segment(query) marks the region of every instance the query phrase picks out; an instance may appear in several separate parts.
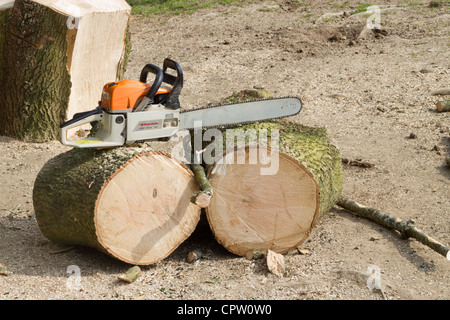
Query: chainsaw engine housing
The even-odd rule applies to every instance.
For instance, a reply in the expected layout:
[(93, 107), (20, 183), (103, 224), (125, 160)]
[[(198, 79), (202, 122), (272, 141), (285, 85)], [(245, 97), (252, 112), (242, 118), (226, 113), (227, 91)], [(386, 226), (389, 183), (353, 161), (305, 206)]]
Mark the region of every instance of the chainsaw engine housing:
[[(107, 83), (103, 88), (99, 105), (96, 109), (75, 114), (73, 118), (61, 125), (61, 142), (67, 146), (98, 148), (119, 146), (136, 142), (161, 138), (169, 138), (178, 131), (180, 108), (178, 97), (182, 87), (183, 80), (181, 68), (175, 61), (165, 58), (163, 70), (151, 64), (146, 65), (141, 72), (140, 80), (125, 80)], [(72, 140), (68, 139), (68, 130), (80, 128), (88, 124), (93, 126), (88, 137)], [(150, 72), (155, 74), (155, 78), (152, 84), (147, 83), (147, 77)], [(176, 71), (176, 75), (168, 74), (167, 69), (172, 69)], [(168, 86), (161, 86), (165, 82)]]

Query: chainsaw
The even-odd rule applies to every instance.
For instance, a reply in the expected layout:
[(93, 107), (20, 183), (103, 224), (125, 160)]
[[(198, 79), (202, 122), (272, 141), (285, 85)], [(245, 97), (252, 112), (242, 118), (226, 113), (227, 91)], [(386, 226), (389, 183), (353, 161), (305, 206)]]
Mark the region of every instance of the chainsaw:
[[(211, 107), (207, 107), (190, 110), (181, 110), (179, 96), (183, 86), (183, 73), (178, 63), (168, 58), (164, 60), (162, 69), (152, 64), (148, 64), (142, 69), (139, 81), (130, 79), (107, 83), (103, 88), (101, 99), (98, 106), (92, 110), (75, 114), (71, 120), (65, 122), (60, 126), (61, 140), (62, 144), (69, 146), (83, 148), (106, 148), (132, 144), (138, 142), (169, 139), (180, 130), (187, 130), (198, 128), (227, 127), (291, 116), (299, 113), (302, 106), (301, 100), (296, 97), (291, 97), (256, 100)], [(68, 130), (82, 126), (87, 124), (91, 124), (90, 134), (86, 137), (72, 140), (68, 140)], [(147, 82), (149, 73), (155, 75), (152, 83)]]

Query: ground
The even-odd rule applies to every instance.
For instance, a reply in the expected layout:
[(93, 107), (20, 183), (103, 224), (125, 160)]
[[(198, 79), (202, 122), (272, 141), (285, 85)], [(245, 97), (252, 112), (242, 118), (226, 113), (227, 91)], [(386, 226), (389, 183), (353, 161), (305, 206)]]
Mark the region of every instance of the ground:
[[(193, 108), (215, 103), (243, 89), (265, 88), (275, 96), (299, 96), (304, 104), (302, 111), (290, 120), (306, 125), (325, 127), (344, 158), (372, 163), (372, 168), (344, 165), (344, 195), (361, 203), (384, 211), (404, 220), (414, 219), (418, 227), (447, 246), (450, 245), (449, 190), (450, 169), (444, 160), (450, 149), (448, 113), (436, 113), (435, 102), (449, 97), (429, 95), (432, 90), (450, 87), (449, 38), (450, 9), (447, 1), (379, 1), (381, 30), (361, 33), (371, 14), (354, 12), (360, 3), (352, 0), (343, 2), (295, 1), (255, 1), (242, 6), (218, 6), (197, 11), (191, 15), (142, 17), (134, 15), (131, 20), (132, 48), (126, 77), (138, 79), (141, 68), (147, 63), (161, 64), (166, 56), (178, 61), (183, 68), (185, 81), (181, 100), (183, 108)], [(167, 258), (151, 266), (142, 267), (143, 274), (133, 283), (127, 284), (116, 278), (131, 266), (89, 248), (75, 248), (57, 253), (60, 248), (43, 237), (34, 218), (32, 192), (35, 177), (47, 160), (68, 149), (56, 141), (40, 144), (28, 143), (0, 136), (0, 261), (12, 274), (0, 277), (0, 299), (269, 299), (280, 300), (303, 299), (402, 299), (450, 299), (449, 262), (431, 249), (412, 239), (404, 240), (397, 233), (336, 207), (320, 221), (302, 247), (310, 251), (306, 254), (292, 253), (284, 255), (286, 270), (282, 278), (268, 272), (264, 259), (250, 261), (229, 253), (217, 243), (206, 223), (202, 222), (192, 236)], [(185, 262), (188, 251), (200, 248), (204, 257), (193, 263)], [(376, 276), (372, 270), (379, 270), (380, 290), (370, 290), (367, 280)], [(74, 285), (71, 266), (77, 266), (82, 275), (79, 286)]]

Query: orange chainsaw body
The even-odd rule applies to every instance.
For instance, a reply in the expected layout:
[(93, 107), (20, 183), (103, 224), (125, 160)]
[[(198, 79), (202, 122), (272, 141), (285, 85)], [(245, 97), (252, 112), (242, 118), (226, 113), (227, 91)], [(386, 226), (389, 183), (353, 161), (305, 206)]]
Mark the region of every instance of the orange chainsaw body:
[[(148, 83), (144, 83), (137, 80), (129, 79), (127, 80), (122, 80), (118, 82), (110, 82), (105, 85), (103, 89), (100, 104), (102, 108), (114, 113), (115, 112), (125, 112), (130, 111), (145, 97), (152, 85)], [(170, 93), (171, 89), (162, 87), (160, 87), (155, 95), (167, 94)]]

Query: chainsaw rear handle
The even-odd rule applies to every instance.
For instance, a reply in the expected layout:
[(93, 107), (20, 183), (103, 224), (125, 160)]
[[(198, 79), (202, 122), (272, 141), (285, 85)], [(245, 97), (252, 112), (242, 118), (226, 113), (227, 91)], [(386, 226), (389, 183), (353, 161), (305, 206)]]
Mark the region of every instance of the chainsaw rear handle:
[(160, 87), (162, 83), (164, 78), (163, 71), (158, 67), (152, 64), (148, 64), (142, 69), (140, 77), (140, 82), (146, 83), (147, 81), (148, 73), (150, 72), (156, 75), (153, 83), (146, 96), (152, 103), (154, 100), (154, 98)]

